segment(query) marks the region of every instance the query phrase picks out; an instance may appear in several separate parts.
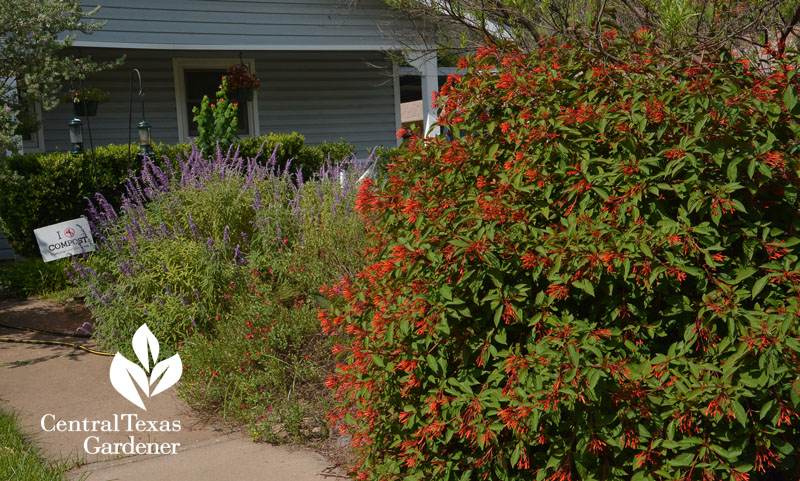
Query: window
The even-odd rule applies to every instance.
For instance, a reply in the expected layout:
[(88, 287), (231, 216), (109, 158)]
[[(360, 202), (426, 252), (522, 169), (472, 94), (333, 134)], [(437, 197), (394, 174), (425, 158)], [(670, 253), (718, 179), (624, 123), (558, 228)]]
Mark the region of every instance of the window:
[(37, 102), (32, 106), (23, 110), (20, 115), (26, 119), (23, 123), (28, 124), (29, 122), (31, 128), (26, 130), (21, 136), (23, 141), (23, 152), (27, 153), (38, 152), (44, 152), (44, 138), (42, 116), (42, 109), (41, 104)]
[[(219, 86), (220, 80), (229, 66), (240, 63), (240, 59), (236, 58), (208, 59), (178, 59), (173, 59), (173, 67), (178, 124), (179, 141), (186, 141), (190, 138), (198, 135), (197, 127), (193, 119), (194, 115), (192, 111), (193, 107), (199, 107), (204, 96), (208, 95), (212, 103)], [(239, 129), (236, 134), (242, 137), (258, 136), (257, 92), (252, 101), (239, 103), (238, 120)], [(243, 62), (249, 64), (250, 71), (256, 72), (253, 59), (242, 59)]]

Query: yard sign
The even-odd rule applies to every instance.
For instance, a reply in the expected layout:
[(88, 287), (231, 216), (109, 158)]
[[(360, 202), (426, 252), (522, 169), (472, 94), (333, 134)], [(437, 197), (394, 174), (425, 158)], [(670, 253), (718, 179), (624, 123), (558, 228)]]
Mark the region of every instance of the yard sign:
[(94, 251), (95, 247), (87, 219), (83, 217), (36, 229), (34, 232), (43, 260), (48, 262), (78, 254)]

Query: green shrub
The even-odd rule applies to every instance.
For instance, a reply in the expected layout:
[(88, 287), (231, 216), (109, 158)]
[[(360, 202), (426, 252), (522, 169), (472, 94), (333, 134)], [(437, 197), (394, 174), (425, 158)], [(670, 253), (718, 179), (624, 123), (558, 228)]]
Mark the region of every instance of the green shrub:
[(324, 142), (316, 145), (304, 146), (301, 150), (298, 156), (298, 161), (303, 168), (304, 173), (314, 172), (320, 169), (330, 161), (333, 164), (339, 163), (345, 158), (354, 154), (356, 148), (351, 144), (343, 139), (337, 142)]
[(96, 192), (101, 192), (111, 199), (120, 196), (122, 183), (127, 175), (128, 165), (127, 158), (128, 146), (111, 145), (96, 148), (92, 154), (72, 155), (68, 153), (30, 154), (0, 158), (0, 226), (16, 252), (30, 257), (39, 255), (33, 232), (36, 228), (78, 217), (85, 212), (86, 204), (85, 197), (90, 197)]
[[(118, 207), (124, 183), (130, 169), (138, 172), (142, 162), (138, 158), (139, 146), (105, 145), (82, 155), (60, 152), (41, 154), (29, 154), (0, 158), (0, 226), (17, 254), (28, 256), (39, 256), (32, 229), (78, 217), (86, 212), (86, 197), (90, 198), (97, 192), (102, 193), (114, 207)], [(353, 151), (352, 145), (344, 141), (307, 146), (303, 135), (294, 132), (289, 134), (271, 134), (242, 140), (237, 144), (244, 159), (254, 158), (262, 147), (261, 162), (266, 163), (277, 146), (276, 161), (281, 168), (292, 158), (292, 172), (299, 167), (307, 178), (327, 161), (329, 152), (333, 163), (339, 162)], [(184, 160), (192, 153), (192, 146), (188, 143), (171, 145), (155, 143), (153, 158), (157, 165), (163, 166), (163, 157), (175, 160), (180, 155)]]
[(265, 161), (270, 158), (277, 146), (276, 158), (282, 165), (287, 160), (291, 158), (297, 158), (301, 150), (305, 144), (305, 137), (299, 133), (293, 132), (289, 134), (270, 134), (241, 140), (238, 145), (240, 150), (240, 155), (244, 158), (254, 158), (261, 151), (260, 160)]
[(314, 145), (306, 145), (304, 136), (295, 132), (288, 134), (271, 134), (264, 136), (242, 140), (239, 144), (240, 154), (245, 158), (254, 158), (260, 149), (262, 162), (268, 160), (274, 151), (278, 164), (283, 166), (291, 159), (291, 169), (301, 169), (306, 179), (328, 162), (329, 156), (332, 163), (339, 163), (354, 152), (354, 146), (343, 139), (337, 142), (325, 142)]
[(714, 58), (679, 59), (649, 49), (642, 34), (631, 43), (607, 43), (603, 56), (567, 46), (547, 45), (530, 55), (487, 47), (462, 62), (464, 77), (452, 76), (440, 92), (441, 123), (452, 131), (455, 140), (411, 138), (407, 149), (379, 185), (363, 184), (357, 201), (373, 241), (370, 267), (326, 289), (337, 306), (320, 316), (325, 330), (351, 338), (336, 350), (344, 353), (330, 384), (338, 400), (330, 420), (352, 435), (359, 454), (358, 479), (629, 480), (706, 480), (789, 479), (797, 472), (800, 429), (800, 296), (798, 189), (800, 182), (800, 106), (797, 101), (796, 57), (772, 60), (765, 74), (725, 52)]
[(63, 290), (73, 285), (66, 275), (66, 269), (69, 265), (69, 259), (63, 259), (47, 263), (37, 257), (20, 261), (6, 263), (0, 266), (0, 287), (6, 289), (12, 294), (28, 296), (50, 293)]

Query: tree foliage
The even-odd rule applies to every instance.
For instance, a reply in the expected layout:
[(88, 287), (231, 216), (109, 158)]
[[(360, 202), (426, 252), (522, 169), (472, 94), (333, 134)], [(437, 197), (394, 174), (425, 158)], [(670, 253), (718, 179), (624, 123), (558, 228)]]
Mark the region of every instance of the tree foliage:
[(0, 4), (0, 106), (0, 150), (17, 150), (14, 135), (20, 123), (31, 126), (30, 119), (22, 118), (31, 111), (33, 103), (40, 102), (45, 110), (53, 107), (59, 102), (55, 95), (67, 80), (81, 79), (92, 73), (114, 65), (114, 63), (96, 63), (89, 57), (82, 57), (66, 54), (64, 50), (74, 42), (74, 35), (63, 35), (72, 32), (91, 33), (101, 27), (102, 23), (85, 21), (97, 11), (84, 12), (78, 0), (3, 0)]
[[(481, 42), (485, 40), (504, 41), (512, 40), (524, 50), (535, 49), (541, 39), (554, 36), (562, 40), (596, 51), (604, 51), (601, 31), (615, 29), (626, 36), (644, 28), (656, 34), (656, 42), (676, 53), (682, 51), (697, 54), (722, 48), (749, 49), (754, 45), (756, 54), (765, 45), (778, 46), (796, 40), (796, 27), (800, 19), (800, 0), (541, 0), (383, 0), (388, 4), (409, 13), (413, 18), (422, 19), (439, 26), (435, 31), (439, 41), (449, 36)], [(419, 30), (427, 33), (432, 30), (429, 26)]]
[(466, 74), (451, 76), (439, 95), (440, 121), (453, 138), (409, 139), (407, 150), (390, 165), (386, 180), (362, 184), (357, 205), (373, 238), (365, 270), (326, 289), (334, 307), (319, 314), (325, 330), (343, 337), (337, 373), (328, 381), (338, 401), (330, 420), (351, 436), (358, 451), (357, 479), (504, 480), (762, 480), (775, 469), (796, 480), (800, 426), (800, 270), (798, 192), (800, 185), (800, 116), (796, 56), (775, 58), (768, 76), (755, 70), (748, 59), (725, 53), (693, 60), (663, 54), (643, 32), (627, 43), (608, 30), (603, 42), (611, 57), (551, 41), (530, 54), (487, 46), (459, 64)]

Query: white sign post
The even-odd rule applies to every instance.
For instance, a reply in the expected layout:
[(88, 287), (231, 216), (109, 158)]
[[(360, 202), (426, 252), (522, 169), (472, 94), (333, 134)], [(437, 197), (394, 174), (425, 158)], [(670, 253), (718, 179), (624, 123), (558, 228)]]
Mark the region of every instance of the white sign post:
[(40, 228), (33, 230), (43, 259), (48, 262), (62, 258), (93, 251), (95, 247), (87, 218), (80, 218)]

